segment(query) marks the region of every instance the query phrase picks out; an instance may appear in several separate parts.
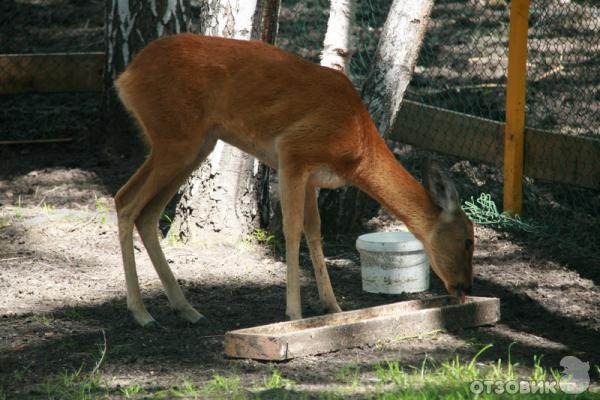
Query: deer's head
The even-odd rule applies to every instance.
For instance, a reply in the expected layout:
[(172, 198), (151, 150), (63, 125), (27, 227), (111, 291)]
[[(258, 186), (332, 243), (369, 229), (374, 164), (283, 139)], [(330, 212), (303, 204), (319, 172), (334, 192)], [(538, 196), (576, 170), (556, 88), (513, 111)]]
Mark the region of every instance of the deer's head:
[(425, 244), (431, 264), (433, 270), (443, 282), (448, 292), (461, 298), (461, 302), (464, 301), (464, 295), (470, 293), (473, 285), (473, 276), (472, 259), (474, 248), (474, 238), (473, 225), (461, 207), (458, 193), (455, 185), (448, 177), (438, 163), (428, 163), (425, 169), (425, 185), (428, 190), (434, 204), (442, 209), (433, 225)]

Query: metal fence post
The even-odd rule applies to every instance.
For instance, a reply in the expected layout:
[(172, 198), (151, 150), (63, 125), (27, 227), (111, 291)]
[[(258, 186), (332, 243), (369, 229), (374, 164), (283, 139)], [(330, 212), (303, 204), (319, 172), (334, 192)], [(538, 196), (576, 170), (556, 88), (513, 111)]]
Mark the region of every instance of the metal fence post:
[(525, 101), (527, 64), (527, 47), (529, 0), (511, 0), (509, 36), (508, 69), (506, 96), (506, 120), (504, 140), (504, 211), (516, 214), (522, 214), (522, 186), (524, 151)]

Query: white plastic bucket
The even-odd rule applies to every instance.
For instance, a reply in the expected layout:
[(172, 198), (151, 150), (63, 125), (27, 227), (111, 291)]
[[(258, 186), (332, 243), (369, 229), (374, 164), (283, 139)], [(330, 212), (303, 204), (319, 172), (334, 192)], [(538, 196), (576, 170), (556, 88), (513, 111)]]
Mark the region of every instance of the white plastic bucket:
[(367, 292), (397, 294), (404, 292), (420, 292), (428, 289), (430, 282), (429, 278), (430, 272), (429, 263), (422, 243), (409, 232), (378, 232), (359, 236), (356, 242), (356, 246), (361, 258), (361, 273), (363, 290)]

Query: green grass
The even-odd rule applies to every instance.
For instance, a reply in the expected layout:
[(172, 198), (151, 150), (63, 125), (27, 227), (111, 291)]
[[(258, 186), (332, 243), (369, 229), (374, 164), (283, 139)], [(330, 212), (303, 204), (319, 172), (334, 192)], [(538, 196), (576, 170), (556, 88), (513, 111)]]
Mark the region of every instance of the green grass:
[[(488, 345), (483, 348), (468, 362), (459, 361), (458, 356), (454, 359), (438, 363), (426, 356), (420, 368), (412, 367), (404, 368), (396, 361), (388, 361), (375, 367), (377, 379), (381, 385), (393, 384), (394, 388), (385, 390), (373, 395), (373, 399), (399, 400), (406, 399), (450, 399), (455, 400), (476, 398), (481, 399), (572, 399), (576, 398), (595, 399), (600, 399), (599, 393), (585, 392), (577, 397), (561, 392), (556, 385), (557, 393), (507, 393), (511, 388), (504, 385), (496, 386), (492, 385), (489, 391), (485, 389), (480, 391), (477, 386), (472, 386), (474, 381), (481, 382), (522, 382), (526, 382), (525, 386), (543, 382), (557, 382), (561, 375), (557, 370), (544, 368), (541, 363), (542, 356), (533, 356), (533, 367), (529, 376), (519, 376), (516, 372), (517, 363), (512, 363), (509, 346), (507, 361), (498, 360), (494, 363), (489, 364), (479, 363), (478, 358), (492, 345)], [(505, 392), (496, 393), (497, 389)], [(476, 396), (477, 390), (481, 393)]]
[[(11, 225), (10, 219), (4, 216), (5, 215), (0, 215), (0, 229), (7, 227)], [(1, 212), (2, 208), (0, 205), (0, 210)]]
[(340, 369), (336, 375), (337, 380), (343, 383), (350, 384), (357, 387), (360, 382), (361, 374), (361, 370), (359, 365), (355, 363), (351, 363), (344, 366)]
[[(303, 390), (300, 385), (283, 376), (276, 367), (258, 383), (243, 384), (240, 376), (215, 374), (211, 380), (201, 385), (194, 382), (193, 378), (188, 377), (171, 386), (158, 389), (147, 389), (135, 382), (119, 389), (111, 388), (98, 372), (84, 374), (83, 368), (73, 371), (65, 371), (38, 386), (32, 394), (50, 399), (78, 400), (112, 398), (139, 399), (170, 399), (174, 398), (197, 399), (258, 399), (262, 398), (319, 399), (343, 399), (348, 397), (378, 400), (431, 399), (461, 400), (472, 399), (553, 399), (557, 400), (578, 399), (600, 399), (600, 393), (589, 391), (577, 396), (563, 393), (557, 387), (557, 393), (494, 393), (497, 387), (491, 384), (497, 382), (556, 382), (562, 377), (558, 370), (545, 368), (542, 364), (543, 356), (534, 356), (532, 365), (527, 375), (516, 373), (525, 370), (511, 359), (511, 344), (505, 361), (500, 358), (493, 362), (482, 363), (478, 359), (493, 345), (486, 345), (472, 359), (464, 361), (458, 358), (438, 362), (427, 356), (419, 366), (408, 366), (395, 359), (375, 365), (372, 370), (357, 363), (350, 363), (340, 368), (336, 375), (336, 380), (344, 385), (335, 384), (319, 389)], [(483, 391), (477, 395), (472, 391), (474, 381), (479, 382), (490, 381), (491, 392)], [(0, 400), (8, 398), (8, 392), (0, 386)], [(593, 373), (600, 373), (599, 365), (594, 365)], [(15, 375), (15, 381), (23, 380)]]
[(29, 363), (23, 367), (14, 371), (13, 372), (13, 381), (16, 383), (20, 383), (24, 381), (33, 363)]
[(399, 386), (403, 386), (407, 385), (406, 376), (403, 372), (402, 368), (398, 361), (386, 361), (385, 363), (376, 365), (375, 370), (376, 376), (380, 384), (388, 384), (392, 383)]
[(47, 203), (44, 201), (42, 204), (42, 209), (43, 213), (47, 215), (51, 214), (55, 212), (55, 208), (51, 205)]
[(98, 373), (93, 374), (86, 374), (82, 372), (82, 366), (78, 370), (72, 371), (64, 371), (57, 376), (49, 379), (37, 389), (37, 393), (42, 395), (49, 399), (87, 400), (90, 399), (108, 398), (108, 388), (106, 384)]
[(175, 247), (183, 244), (181, 237), (177, 231), (176, 233), (176, 229), (170, 229), (174, 221), (164, 210), (160, 217), (160, 221), (167, 224), (167, 233), (165, 239), (170, 247)]
[(263, 229), (257, 228), (249, 234), (242, 239), (240, 244), (245, 247), (250, 246), (257, 244), (269, 246), (273, 246), (276, 242), (276, 236), (267, 231)]
[(248, 398), (247, 393), (240, 391), (240, 378), (236, 376), (225, 377), (221, 375), (217, 374), (203, 387), (203, 393), (211, 398), (218, 399), (244, 399)]
[(274, 235), (263, 229), (258, 228), (253, 231), (252, 235), (253, 239), (259, 243), (262, 244), (270, 245), (275, 239), (275, 235)]
[(77, 308), (72, 308), (66, 309), (64, 313), (66, 317), (72, 320), (80, 320), (82, 317), (81, 310)]
[(105, 198), (99, 198), (95, 195), (95, 208), (98, 213), (108, 213), (110, 209), (110, 206), (108, 202)]
[(17, 201), (15, 215), (15, 216), (17, 220), (21, 220), (23, 218), (22, 209), (22, 201), (20, 193), (17, 199)]
[(99, 198), (95, 195), (95, 206), (96, 212), (100, 214), (100, 218), (103, 225), (107, 223), (107, 217), (110, 210), (110, 206), (107, 200), (103, 198)]
[(144, 390), (142, 386), (138, 384), (133, 384), (135, 385), (128, 386), (121, 388), (121, 392), (123, 396), (127, 399), (135, 399), (135, 398), (144, 394)]
[(291, 386), (295, 383), (291, 380), (283, 377), (278, 369), (274, 368), (271, 372), (271, 376), (269, 378), (265, 378), (263, 388), (269, 389), (279, 389)]
[[(197, 387), (190, 379), (185, 379), (182, 383), (166, 389), (153, 392), (146, 392), (142, 390), (140, 391), (130, 398), (155, 399), (170, 399), (179, 398), (192, 399), (203, 398), (201, 388)], [(141, 389), (134, 386), (135, 390)]]
[(46, 327), (51, 327), (54, 321), (54, 317), (52, 315), (48, 314), (37, 314), (33, 315), (33, 320), (45, 326)]
[(169, 229), (166, 238), (167, 242), (171, 247), (175, 247), (181, 245), (183, 243), (180, 236), (178, 232), (175, 231), (175, 229)]

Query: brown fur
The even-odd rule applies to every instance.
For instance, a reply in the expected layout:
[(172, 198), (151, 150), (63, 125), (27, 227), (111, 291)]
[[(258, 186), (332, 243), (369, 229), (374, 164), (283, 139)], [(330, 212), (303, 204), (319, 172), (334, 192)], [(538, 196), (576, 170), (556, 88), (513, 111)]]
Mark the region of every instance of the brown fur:
[(164, 206), (193, 169), (209, 154), (219, 138), (256, 157), (266, 164), (279, 170), (288, 268), (287, 314), (292, 318), (301, 318), (298, 272), (298, 249), (301, 231), (308, 237), (322, 302), (330, 312), (340, 311), (331, 288), (320, 246), (320, 221), (316, 204), (315, 187), (337, 187), (346, 182), (355, 184), (396, 214), (425, 245), (435, 270), (451, 292), (460, 284), (468, 289), (472, 283), (470, 259), (467, 266), (463, 242), (473, 236), (469, 221), (459, 209), (449, 213), (437, 206), (430, 195), (396, 160), (381, 138), (365, 107), (348, 79), (340, 72), (313, 64), (289, 53), (263, 43), (182, 34), (157, 40), (144, 48), (115, 83), (121, 100), (140, 125), (151, 150), (149, 158), (116, 196), (120, 236), (128, 290), (128, 305), (138, 322), (144, 325), (153, 321), (141, 302), (133, 255), (132, 228), (136, 225), (174, 308), (192, 322), (202, 317), (185, 300), (165, 260), (155, 235), (158, 218)]

